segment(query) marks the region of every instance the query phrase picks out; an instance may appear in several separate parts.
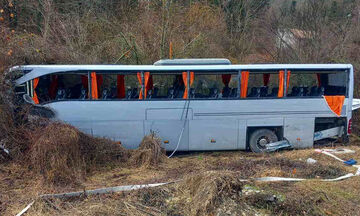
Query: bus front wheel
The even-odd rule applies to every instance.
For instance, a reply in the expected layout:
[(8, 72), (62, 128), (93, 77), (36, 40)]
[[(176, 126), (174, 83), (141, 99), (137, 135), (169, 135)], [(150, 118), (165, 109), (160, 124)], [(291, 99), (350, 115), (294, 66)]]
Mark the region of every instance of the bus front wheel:
[(251, 135), (249, 141), (249, 146), (252, 152), (259, 153), (263, 152), (266, 148), (266, 145), (270, 143), (277, 142), (278, 140), (278, 138), (276, 134), (272, 130), (266, 129), (257, 129), (259, 130), (255, 130)]

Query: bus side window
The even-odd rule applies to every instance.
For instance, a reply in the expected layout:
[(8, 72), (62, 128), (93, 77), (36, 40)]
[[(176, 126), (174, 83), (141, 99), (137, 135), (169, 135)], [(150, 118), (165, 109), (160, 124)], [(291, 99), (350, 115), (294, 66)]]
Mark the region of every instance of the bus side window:
[(278, 96), (278, 92), (279, 88), (278, 89), (279, 79), (278, 74), (272, 73), (262, 73), (264, 74), (256, 73), (250, 73), (249, 77), (248, 86), (248, 90), (247, 97), (252, 98), (276, 97)]
[(321, 96), (322, 94), (321, 88), (322, 87), (318, 86), (317, 79), (317, 75), (314, 73), (308, 73), (292, 71), (289, 82), (288, 95), (286, 96), (291, 97), (304, 97), (313, 96), (311, 97), (317, 96)]
[(327, 82), (325, 88), (325, 95), (346, 95), (347, 81), (347, 73), (344, 71), (338, 71), (340, 72), (326, 74), (327, 76)]
[(33, 90), (32, 96), (34, 97), (34, 91), (35, 91), (40, 104), (41, 103), (47, 102), (55, 100), (66, 100), (77, 99), (81, 98), (82, 90), (87, 88), (87, 77), (79, 74), (53, 74), (39, 77), (39, 82)]
[(198, 99), (224, 99), (237, 98), (239, 97), (238, 92), (238, 85), (237, 74), (230, 74), (224, 72), (224, 74), (195, 74), (195, 79), (194, 83), (190, 92), (193, 96), (193, 98)]
[(175, 74), (156, 74), (156, 73), (151, 75), (152, 77), (151, 79), (152, 83), (151, 87), (148, 88), (147, 95), (147, 99), (179, 99), (183, 98), (185, 87), (183, 80), (182, 74), (181, 73)]
[(141, 87), (141, 86), (138, 81), (137, 75), (135, 74), (131, 74), (133, 75), (125, 75), (124, 78), (125, 85), (126, 99), (131, 100), (138, 100), (139, 98), (139, 94)]

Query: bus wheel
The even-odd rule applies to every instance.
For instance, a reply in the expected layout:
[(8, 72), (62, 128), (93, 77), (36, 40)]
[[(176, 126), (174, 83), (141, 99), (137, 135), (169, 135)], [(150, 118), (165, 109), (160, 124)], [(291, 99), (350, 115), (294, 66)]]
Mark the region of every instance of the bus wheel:
[(277, 136), (272, 130), (266, 129), (258, 129), (251, 134), (249, 141), (249, 146), (252, 151), (256, 153), (260, 153), (264, 151), (266, 149), (266, 145), (273, 142), (277, 142), (278, 141), (278, 137)]

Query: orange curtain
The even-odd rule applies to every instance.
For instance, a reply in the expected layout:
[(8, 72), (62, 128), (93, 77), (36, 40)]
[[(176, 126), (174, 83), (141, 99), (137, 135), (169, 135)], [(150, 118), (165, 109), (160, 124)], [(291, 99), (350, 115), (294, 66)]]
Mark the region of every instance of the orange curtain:
[[(149, 91), (149, 86), (148, 86), (150, 78), (150, 72), (145, 72), (144, 75), (144, 79), (145, 93), (144, 91), (145, 96), (144, 98), (143, 96), (143, 91), (142, 87), (141, 87), (139, 95), (139, 99), (141, 99), (145, 98), (146, 100), (147, 94), (148, 89)], [(141, 72), (138, 72), (137, 75), (138, 80), (140, 85), (142, 86), (142, 83)], [(152, 82), (152, 77), (151, 80), (150, 82)]]
[(144, 75), (145, 88), (144, 97), (146, 100), (148, 90), (149, 90), (150, 73), (151, 72), (145, 72)]
[(91, 72), (91, 93), (92, 99), (98, 99), (98, 84), (97, 79), (96, 72)]
[(231, 74), (222, 74), (222, 81), (224, 85), (228, 87), (231, 80)]
[(36, 88), (37, 87), (39, 82), (39, 78), (35, 78), (33, 81), (33, 96), (32, 98), (35, 103), (35, 104), (39, 104), (38, 95), (37, 97)]
[[(183, 72), (182, 75), (183, 80), (185, 87), (183, 98), (184, 99), (188, 99), (188, 89), (187, 76), (187, 72)], [(193, 83), (194, 79), (194, 72), (190, 72), (190, 88)]]
[(279, 80), (278, 93), (278, 97), (283, 97), (284, 93), (284, 88), (283, 90), (284, 86), (284, 72), (282, 69), (279, 73)]
[(142, 81), (141, 72), (138, 72), (137, 75), (138, 81), (140, 85), (141, 86), (139, 95), (139, 99), (143, 99), (142, 86)]
[(124, 75), (117, 75), (117, 98), (125, 98), (125, 84)]
[(330, 109), (338, 116), (340, 116), (342, 111), (343, 104), (344, 102), (345, 96), (324, 96), (324, 98)]
[(270, 77), (270, 74), (263, 74), (263, 84), (264, 86), (268, 86), (269, 81)]
[(242, 71), (241, 74), (241, 98), (246, 98), (247, 94), (248, 83), (249, 75), (249, 71)]
[[(283, 70), (282, 69), (279, 73), (279, 84), (278, 97), (284, 97), (284, 81), (285, 71)], [(289, 71), (287, 71), (287, 78), (286, 82), (287, 87), (286, 92), (287, 93), (289, 86), (290, 76), (291, 72)]]

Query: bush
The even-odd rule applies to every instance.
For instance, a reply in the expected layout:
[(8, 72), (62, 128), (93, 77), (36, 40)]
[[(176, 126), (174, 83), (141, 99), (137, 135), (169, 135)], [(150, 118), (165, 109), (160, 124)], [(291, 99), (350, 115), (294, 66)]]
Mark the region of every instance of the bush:
[(36, 135), (32, 138), (33, 142), (30, 148), (30, 162), (35, 171), (40, 172), (48, 183), (63, 184), (72, 182), (76, 182), (83, 179), (87, 173), (100, 165), (103, 165), (116, 162), (124, 162), (128, 157), (128, 152), (119, 144), (107, 139), (91, 137), (81, 132), (72, 126), (55, 122), (48, 125), (40, 131), (35, 131)]

